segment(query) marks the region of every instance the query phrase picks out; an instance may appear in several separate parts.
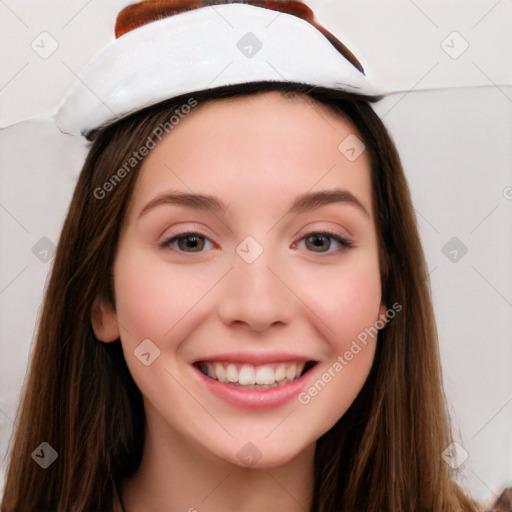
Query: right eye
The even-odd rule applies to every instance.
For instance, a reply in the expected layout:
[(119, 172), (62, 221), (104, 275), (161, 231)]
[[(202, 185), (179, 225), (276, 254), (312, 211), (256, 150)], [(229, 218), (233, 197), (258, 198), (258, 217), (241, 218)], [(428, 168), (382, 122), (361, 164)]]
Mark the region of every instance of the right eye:
[(196, 232), (185, 232), (178, 234), (174, 234), (170, 237), (164, 240), (159, 244), (161, 248), (169, 248), (177, 252), (192, 253), (197, 253), (206, 252), (202, 250), (205, 246), (206, 241), (213, 246), (213, 242), (208, 237)]

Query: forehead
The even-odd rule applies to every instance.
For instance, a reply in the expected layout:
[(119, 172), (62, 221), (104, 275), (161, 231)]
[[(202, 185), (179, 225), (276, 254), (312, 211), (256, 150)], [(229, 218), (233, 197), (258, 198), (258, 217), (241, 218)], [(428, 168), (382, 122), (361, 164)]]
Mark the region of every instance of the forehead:
[(144, 159), (133, 197), (134, 209), (141, 208), (144, 202), (168, 189), (211, 194), (219, 197), (233, 208), (242, 207), (246, 210), (252, 205), (261, 208), (275, 208), (288, 205), (289, 199), (305, 192), (335, 187), (350, 190), (371, 213), (371, 181), (369, 160), (365, 151), (358, 155), (364, 145), (358, 132), (348, 118), (341, 116), (328, 107), (304, 95), (285, 95), (276, 91), (212, 101), (199, 105), (181, 119)]

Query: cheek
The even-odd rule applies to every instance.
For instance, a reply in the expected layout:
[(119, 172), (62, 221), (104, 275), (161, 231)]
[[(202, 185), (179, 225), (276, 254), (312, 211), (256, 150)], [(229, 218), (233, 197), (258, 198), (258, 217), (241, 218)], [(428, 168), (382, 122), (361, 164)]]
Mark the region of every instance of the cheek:
[(172, 343), (173, 337), (170, 332), (178, 332), (188, 321), (193, 312), (196, 317), (201, 308), (197, 306), (222, 275), (222, 269), (214, 269), (208, 273), (201, 273), (191, 266), (178, 267), (160, 258), (152, 258), (145, 256), (143, 251), (124, 254), (124, 257), (115, 264), (115, 283), (117, 316), (121, 331), (125, 330), (125, 336), (121, 336), (124, 342), (136, 345), (148, 337), (159, 346)]
[[(299, 397), (299, 401), (309, 412), (323, 418), (322, 426), (333, 426), (352, 404), (368, 377), (374, 358), (377, 339), (376, 323), (379, 318), (379, 311), (381, 304), (381, 290), (378, 260), (374, 253), (360, 254), (349, 257), (335, 268), (327, 266), (318, 269), (311, 275), (300, 279), (301, 290), (307, 291), (307, 304), (314, 316), (321, 320), (316, 324), (328, 346), (326, 356), (318, 370), (317, 377)], [(315, 432), (318, 436), (324, 433), (322, 429)]]
[(299, 396), (298, 400), (308, 415), (321, 418), (314, 431), (314, 437), (318, 438), (334, 425), (344, 415), (356, 398), (368, 377), (374, 359), (377, 340), (377, 332), (375, 325), (378, 319), (381, 298), (380, 277), (377, 267), (364, 267), (359, 268), (352, 266), (349, 273), (330, 273), (330, 280), (326, 280), (324, 286), (316, 288), (315, 292), (310, 295), (311, 308), (324, 324), (323, 335), (329, 347), (328, 355), (321, 365), (316, 376)]
[(338, 353), (347, 350), (352, 340), (357, 338), (366, 329), (373, 326), (378, 319), (379, 310), (381, 303), (381, 295), (380, 274), (377, 260), (373, 258), (363, 258), (354, 258), (345, 265), (317, 269), (313, 275), (299, 277), (305, 300), (308, 306), (322, 322), (319, 324), (325, 337)]
[[(191, 322), (196, 322), (204, 317), (201, 300), (213, 286), (219, 277), (211, 275), (206, 276), (189, 267), (181, 269), (160, 258), (150, 257), (146, 251), (127, 251), (115, 262), (114, 273), (117, 317), (125, 360), (131, 374), (146, 400), (150, 401), (157, 409), (164, 411), (170, 402), (179, 407), (191, 407), (188, 403), (184, 406), (184, 395), (181, 388), (169, 375), (179, 375), (180, 368), (176, 357), (182, 342), (191, 326)], [(149, 350), (150, 354), (149, 365), (145, 365), (141, 355)], [(147, 338), (155, 345), (156, 349), (151, 345), (140, 345)], [(163, 395), (168, 402), (161, 402)], [(142, 350), (142, 346), (150, 348)]]
[(137, 343), (146, 338), (154, 340), (160, 339), (165, 331), (171, 327), (175, 308), (179, 304), (173, 304), (177, 293), (172, 293), (173, 286), (169, 284), (165, 285), (158, 267), (148, 264), (144, 260), (131, 257), (123, 259), (115, 266), (116, 309), (119, 323), (122, 330), (126, 331), (127, 336), (122, 337), (123, 342)]

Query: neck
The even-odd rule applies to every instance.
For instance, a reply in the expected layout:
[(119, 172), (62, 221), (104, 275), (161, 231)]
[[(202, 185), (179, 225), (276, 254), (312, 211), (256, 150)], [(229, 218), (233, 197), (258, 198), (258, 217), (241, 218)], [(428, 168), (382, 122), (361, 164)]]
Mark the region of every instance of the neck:
[(303, 512), (311, 510), (315, 444), (310, 445), (293, 459), (280, 466), (260, 469), (242, 467), (222, 459), (175, 434), (148, 419), (143, 459), (137, 472), (120, 486), (120, 496), (125, 512), (141, 512), (149, 510), (153, 512), (200, 512), (204, 510), (211, 512), (233, 512), (241, 510), (248, 512), (259, 512), (263, 510), (278, 509), (282, 512)]

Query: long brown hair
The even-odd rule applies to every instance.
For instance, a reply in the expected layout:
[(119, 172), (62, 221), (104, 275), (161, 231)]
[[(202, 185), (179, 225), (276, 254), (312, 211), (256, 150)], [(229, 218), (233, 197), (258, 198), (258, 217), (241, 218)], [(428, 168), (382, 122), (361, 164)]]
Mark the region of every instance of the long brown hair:
[[(141, 395), (126, 366), (120, 342), (102, 343), (95, 338), (91, 325), (94, 299), (100, 295), (112, 301), (112, 271), (119, 234), (138, 174), (140, 162), (101, 200), (94, 195), (149, 137), (189, 97), (180, 97), (149, 107), (91, 135), (92, 145), (76, 186), (57, 249), (46, 293), (30, 368), (19, 408), (1, 512), (107, 512), (112, 510), (114, 486), (138, 470), (144, 444), (144, 411)], [(317, 441), (312, 512), (436, 512), (477, 511), (477, 506), (454, 482), (440, 453), (452, 442), (442, 385), (438, 343), (426, 267), (407, 185), (397, 151), (384, 126), (365, 98), (317, 87), (277, 82), (224, 87), (192, 95), (198, 103), (274, 90), (287, 94), (304, 94), (352, 121), (365, 143), (371, 163), (374, 208), (378, 232), (383, 300), (388, 304), (399, 303), (404, 309), (381, 331), (371, 372), (356, 400), (337, 424)], [(45, 441), (59, 454), (57, 460), (45, 470), (35, 463), (30, 454)]]

